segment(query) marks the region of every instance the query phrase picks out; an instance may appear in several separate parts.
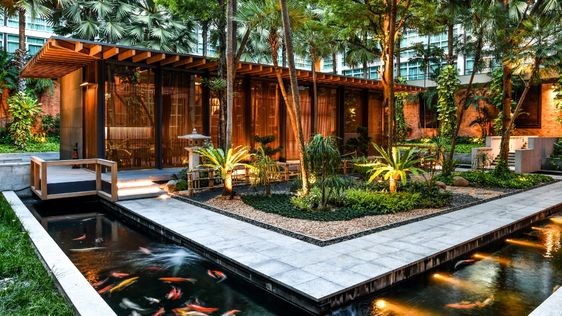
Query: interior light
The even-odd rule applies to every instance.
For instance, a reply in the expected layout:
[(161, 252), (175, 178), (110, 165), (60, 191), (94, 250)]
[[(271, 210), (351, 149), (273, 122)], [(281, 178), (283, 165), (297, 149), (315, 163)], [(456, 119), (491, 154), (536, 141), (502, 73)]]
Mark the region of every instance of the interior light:
[(89, 82), (85, 81), (81, 83), (80, 86), (83, 87), (89, 85)]

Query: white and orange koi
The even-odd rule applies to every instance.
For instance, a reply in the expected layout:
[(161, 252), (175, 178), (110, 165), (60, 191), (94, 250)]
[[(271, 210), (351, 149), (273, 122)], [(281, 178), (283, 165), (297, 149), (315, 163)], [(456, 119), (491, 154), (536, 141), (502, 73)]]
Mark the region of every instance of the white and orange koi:
[(74, 241), (81, 241), (86, 239), (86, 234), (84, 234), (80, 236), (72, 239)]
[(209, 270), (208, 269), (207, 274), (213, 278), (218, 280), (217, 283), (223, 282), (223, 281), (227, 279), (227, 276), (222, 272), (218, 270)]

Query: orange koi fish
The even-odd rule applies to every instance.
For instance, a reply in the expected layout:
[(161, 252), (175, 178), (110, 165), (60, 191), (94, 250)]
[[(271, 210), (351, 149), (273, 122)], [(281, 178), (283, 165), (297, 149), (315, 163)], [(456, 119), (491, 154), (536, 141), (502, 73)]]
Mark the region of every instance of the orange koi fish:
[(124, 278), (129, 276), (131, 274), (119, 272), (112, 272), (111, 275), (112, 277), (119, 278)]
[(98, 291), (99, 294), (103, 294), (108, 291), (112, 289), (113, 285), (109, 285), (99, 290)]
[(187, 304), (186, 307), (190, 310), (199, 311), (197, 312), (206, 313), (212, 313), (218, 310), (218, 308), (210, 307), (206, 307), (194, 304)]
[(86, 234), (84, 234), (80, 236), (72, 239), (72, 240), (77, 241), (81, 241), (86, 239)]
[(165, 310), (162, 306), (157, 312), (152, 315), (153, 316), (160, 316), (164, 315), (165, 311)]
[(145, 254), (147, 255), (151, 255), (152, 253), (148, 248), (142, 247), (140, 245), (139, 250), (140, 251)]
[(109, 278), (107, 278), (105, 279), (94, 283), (91, 285), (95, 288), (98, 288), (99, 287), (109, 280)]
[(120, 283), (116, 286), (109, 290), (111, 291), (108, 292), (112, 293), (116, 291), (119, 291), (127, 287), (136, 282), (139, 278), (138, 275), (137, 277), (133, 277), (125, 280)]
[(182, 293), (181, 289), (175, 288), (177, 287), (172, 287), (172, 289), (166, 296), (167, 299), (170, 300), (175, 300), (179, 299), (182, 295)]
[(222, 314), (222, 316), (233, 316), (238, 313), (242, 311), (234, 309), (232, 310), (230, 310)]
[(166, 283), (173, 283), (186, 282), (195, 283), (197, 280), (193, 278), (174, 277), (162, 277), (158, 279)]
[(218, 280), (217, 283), (219, 283), (227, 279), (227, 276), (222, 272), (218, 270), (209, 270), (208, 269), (207, 274), (213, 278)]

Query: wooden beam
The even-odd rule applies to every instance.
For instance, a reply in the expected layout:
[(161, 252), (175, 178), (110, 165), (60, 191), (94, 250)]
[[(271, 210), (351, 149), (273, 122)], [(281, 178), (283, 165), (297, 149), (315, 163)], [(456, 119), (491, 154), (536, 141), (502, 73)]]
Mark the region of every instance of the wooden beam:
[(165, 59), (166, 57), (167, 56), (163, 53), (159, 53), (149, 58), (148, 57), (147, 64), (151, 64), (157, 62), (159, 62)]
[(193, 57), (188, 57), (186, 58), (174, 63), (173, 66), (174, 67), (180, 67), (193, 62)]
[(133, 56), (132, 61), (135, 63), (145, 60), (151, 57), (151, 52), (147, 51), (145, 51)]
[(52, 47), (58, 48), (62, 48), (67, 49), (73, 51), (75, 50), (75, 45), (71, 43), (65, 41), (59, 40), (54, 40), (52, 43)]
[(180, 60), (180, 56), (179, 55), (175, 55), (170, 57), (169, 57), (163, 60), (160, 64), (162, 66), (164, 66), (173, 63), (178, 62)]
[(95, 45), (91, 47), (90, 46), (89, 54), (90, 56), (94, 56), (102, 52), (102, 46), (100, 45)]
[(200, 59), (190, 64), (185, 67), (187, 69), (194, 68), (199, 66), (204, 65), (207, 63), (206, 59)]
[(118, 54), (119, 54), (119, 48), (117, 47), (112, 47), (104, 52), (103, 53), (103, 59), (108, 59)]
[(135, 56), (136, 52), (134, 49), (130, 49), (130, 50), (125, 51), (119, 54), (117, 58), (119, 60), (117, 61), (122, 61), (132, 57)]
[(75, 42), (74, 49), (74, 51), (79, 52), (80, 52), (84, 49), (83, 44), (82, 42)]

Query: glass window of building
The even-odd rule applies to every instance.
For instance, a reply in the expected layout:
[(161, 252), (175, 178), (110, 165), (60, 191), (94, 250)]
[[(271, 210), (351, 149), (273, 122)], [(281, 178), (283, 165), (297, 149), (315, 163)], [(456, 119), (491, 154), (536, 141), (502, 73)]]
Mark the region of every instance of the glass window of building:
[(28, 52), (30, 55), (34, 55), (41, 49), (45, 42), (45, 39), (41, 38), (27, 37), (27, 46)]
[(9, 53), (13, 53), (18, 49), (19, 45), (18, 35), (7, 34), (7, 50)]

